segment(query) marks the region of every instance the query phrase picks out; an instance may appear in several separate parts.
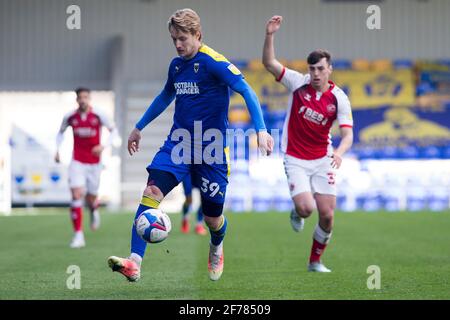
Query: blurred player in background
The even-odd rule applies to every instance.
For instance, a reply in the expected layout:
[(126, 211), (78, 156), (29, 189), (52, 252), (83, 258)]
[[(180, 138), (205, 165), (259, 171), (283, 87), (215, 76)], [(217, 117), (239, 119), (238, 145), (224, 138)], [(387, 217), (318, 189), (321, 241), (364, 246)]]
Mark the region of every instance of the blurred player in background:
[[(183, 180), (182, 183), (184, 191), (185, 199), (182, 209), (182, 218), (181, 233), (189, 233), (190, 227), (189, 218), (192, 206), (192, 192), (193, 188), (198, 188), (193, 186), (191, 176), (189, 173)], [(195, 229), (195, 233), (201, 235), (206, 235), (207, 232), (203, 225), (204, 218), (203, 217), (202, 206), (200, 205), (197, 211), (197, 219)]]
[[(60, 129), (57, 136), (57, 150), (55, 156), (55, 160), (58, 164), (60, 160), (59, 150), (64, 138), (64, 132), (70, 126), (72, 127), (74, 140), (73, 147), (73, 157), (68, 170), (69, 178), (69, 183), (72, 198), (70, 214), (75, 234), (71, 242), (70, 247), (75, 248), (85, 247), (85, 242), (82, 223), (83, 213), (83, 197), (85, 194), (85, 200), (90, 212), (90, 225), (92, 230), (97, 230), (100, 225), (99, 205), (97, 195), (102, 167), (100, 162), (101, 154), (105, 148), (111, 145), (113, 140), (118, 136), (114, 123), (108, 119), (105, 115), (92, 108), (90, 89), (84, 88), (78, 88), (76, 91), (76, 100), (78, 104), (78, 108), (64, 116)], [(106, 143), (101, 145), (101, 132), (102, 126), (105, 126), (111, 133)]]
[[(244, 79), (240, 71), (223, 56), (202, 43), (202, 33), (199, 16), (192, 9), (183, 9), (175, 12), (169, 19), (168, 28), (178, 55), (170, 64), (166, 84), (161, 93), (157, 96), (129, 136), (128, 143), (128, 150), (131, 155), (139, 150), (139, 144), (141, 137), (141, 130), (169, 106), (172, 101), (176, 98), (174, 122), (168, 138), (147, 168), (149, 175), (148, 182), (136, 214), (136, 218), (144, 211), (150, 208), (157, 208), (166, 195), (188, 175), (192, 175), (193, 184), (200, 186), (201, 196), (201, 204), (205, 220), (211, 235), (208, 265), (209, 279), (218, 280), (222, 275), (224, 263), (223, 242), (227, 227), (227, 220), (222, 214), (229, 172), (229, 155), (226, 143), (226, 131), (228, 124), (229, 88), (243, 96), (257, 131), (258, 145), (262, 153), (269, 154), (273, 151), (273, 139), (267, 132), (257, 96)], [(140, 279), (140, 269), (147, 243), (138, 236), (135, 225), (132, 227), (131, 253), (128, 258), (110, 257), (108, 263), (112, 270), (120, 272), (131, 282)], [(220, 144), (220, 160), (207, 163), (204, 155), (210, 142), (204, 141), (202, 137), (206, 130), (218, 132), (222, 138)], [(190, 152), (188, 162), (175, 163), (173, 153), (179, 142), (171, 135), (175, 133), (188, 132), (194, 139), (193, 143), (189, 140), (186, 146)], [(196, 137), (194, 127), (200, 124), (202, 128), (200, 139)]]
[[(262, 60), (266, 69), (275, 76), (276, 80), (282, 83), (291, 93), (287, 114), (283, 130), (282, 147), (284, 154), (284, 164), (292, 199), (295, 207), (290, 216), (292, 228), (297, 232), (301, 231), (304, 226), (304, 219), (311, 215), (316, 206), (319, 214), (319, 222), (315, 228), (308, 270), (320, 272), (331, 272), (321, 263), (321, 256), (331, 237), (336, 199), (335, 173), (342, 163), (342, 155), (351, 147), (353, 140), (353, 122), (350, 103), (344, 92), (329, 79), (332, 71), (331, 58), (330, 54), (324, 50), (317, 50), (311, 53), (307, 58), (309, 74), (301, 74), (284, 66), (275, 58), (274, 43), (274, 33), (279, 29), (282, 22), (282, 16), (273, 16), (266, 25), (266, 33)], [(341, 141), (337, 149), (333, 150), (331, 143), (330, 129), (336, 118), (340, 126)]]

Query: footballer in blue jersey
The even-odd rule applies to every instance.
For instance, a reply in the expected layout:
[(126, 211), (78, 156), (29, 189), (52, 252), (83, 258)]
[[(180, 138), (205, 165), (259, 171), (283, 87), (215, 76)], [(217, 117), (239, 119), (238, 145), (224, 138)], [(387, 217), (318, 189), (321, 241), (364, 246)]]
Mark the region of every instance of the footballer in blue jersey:
[[(222, 55), (203, 43), (200, 19), (196, 12), (190, 9), (177, 10), (169, 19), (168, 28), (178, 55), (170, 64), (166, 83), (160, 94), (156, 97), (130, 134), (128, 141), (128, 150), (131, 155), (139, 150), (139, 144), (141, 137), (141, 130), (160, 114), (175, 100), (174, 123), (166, 140), (147, 168), (149, 174), (146, 188), (136, 214), (136, 218), (145, 210), (158, 207), (163, 198), (187, 176), (191, 175), (192, 183), (200, 188), (201, 204), (205, 222), (209, 229), (211, 237), (208, 264), (208, 271), (210, 280), (218, 280), (222, 275), (224, 263), (223, 242), (227, 227), (227, 218), (222, 214), (230, 170), (228, 146), (226, 144), (228, 121), (228, 112), (230, 89), (238, 93), (244, 98), (257, 133), (259, 150), (268, 155), (273, 151), (273, 139), (267, 132), (258, 98), (239, 70)], [(135, 224), (133, 224), (131, 239), (131, 253), (128, 258), (108, 257), (108, 263), (112, 270), (120, 272), (130, 281), (137, 281), (140, 277), (140, 268), (147, 244), (137, 233)]]

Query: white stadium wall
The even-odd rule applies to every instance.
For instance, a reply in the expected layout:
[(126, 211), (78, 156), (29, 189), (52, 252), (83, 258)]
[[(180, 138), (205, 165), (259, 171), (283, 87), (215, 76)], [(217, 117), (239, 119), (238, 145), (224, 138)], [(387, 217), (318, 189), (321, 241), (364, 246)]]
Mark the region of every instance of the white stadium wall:
[(166, 76), (168, 63), (175, 53), (166, 28), (167, 17), (176, 9), (190, 7), (198, 11), (202, 19), (205, 42), (232, 59), (260, 58), (265, 22), (272, 14), (284, 15), (285, 22), (276, 40), (278, 55), (287, 59), (302, 59), (312, 48), (327, 48), (338, 58), (412, 58), (442, 58), (450, 56), (450, 44), (448, 40), (450, 1), (444, 0), (417, 1), (409, 0), (389, 0), (377, 2), (381, 9), (381, 30), (369, 30), (366, 26), (367, 8), (371, 3), (367, 1), (332, 3), (315, 0), (230, 0), (226, 1), (214, 0), (79, 0), (75, 2), (81, 8), (81, 30), (68, 30), (66, 26), (67, 15), (66, 10), (74, 1), (62, 0), (0, 0), (0, 71), (0, 90), (70, 90), (81, 83), (99, 90), (110, 89), (110, 52), (115, 35), (123, 35), (125, 45), (124, 78), (137, 81), (163, 80)]

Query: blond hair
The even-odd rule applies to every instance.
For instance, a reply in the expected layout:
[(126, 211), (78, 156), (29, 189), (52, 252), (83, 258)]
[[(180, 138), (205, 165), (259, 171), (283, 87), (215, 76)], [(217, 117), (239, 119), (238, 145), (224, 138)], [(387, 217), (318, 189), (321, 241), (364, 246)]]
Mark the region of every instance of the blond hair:
[(186, 9), (181, 9), (174, 12), (170, 17), (168, 21), (168, 25), (169, 31), (172, 26), (175, 30), (194, 35), (198, 32), (200, 33), (200, 41), (201, 39), (201, 29), (200, 18), (198, 14), (193, 10), (189, 8), (184, 8)]

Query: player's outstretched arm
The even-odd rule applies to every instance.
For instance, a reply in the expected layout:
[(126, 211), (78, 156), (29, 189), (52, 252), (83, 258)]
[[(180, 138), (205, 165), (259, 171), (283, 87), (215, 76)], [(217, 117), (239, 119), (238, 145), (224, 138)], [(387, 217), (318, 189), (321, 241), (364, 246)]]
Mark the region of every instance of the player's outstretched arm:
[(231, 89), (239, 93), (244, 99), (257, 132), (258, 144), (259, 149), (266, 155), (270, 155), (273, 150), (274, 143), (273, 139), (267, 131), (264, 121), (261, 108), (258, 97), (252, 88), (248, 84), (244, 79), (240, 79), (231, 85)]
[(341, 137), (341, 141), (338, 147), (334, 152), (332, 158), (333, 156), (332, 164), (331, 162), (332, 167), (338, 169), (341, 165), (342, 161), (342, 157), (351, 147), (353, 143), (353, 129), (350, 127), (341, 127), (340, 130)]
[(119, 134), (118, 130), (114, 125), (113, 127), (109, 127), (108, 129), (110, 133), (108, 138), (105, 144), (104, 145), (105, 148), (112, 146), (113, 146), (117, 147), (121, 145), (121, 138)]
[(68, 121), (68, 115), (65, 115), (63, 119), (60, 128), (56, 137), (56, 152), (54, 158), (54, 159), (56, 163), (60, 163), (60, 158), (59, 151), (64, 139), (64, 133), (68, 126), (69, 126)]
[(121, 144), (121, 138), (119, 134), (118, 130), (113, 120), (108, 117), (107, 115), (102, 112), (97, 112), (97, 113), (100, 118), (101, 124), (108, 129), (109, 133), (108, 139), (103, 143), (98, 145), (94, 146), (92, 150), (92, 153), (97, 156), (100, 156), (103, 151), (107, 148), (111, 147), (112, 146), (119, 147)]
[(263, 64), (267, 70), (271, 73), (278, 79), (282, 73), (283, 69), (283, 65), (277, 60), (275, 56), (274, 43), (274, 33), (279, 30), (282, 22), (282, 16), (275, 15), (267, 22), (266, 27), (266, 33), (263, 50), (262, 60)]
[(167, 90), (167, 85), (158, 96), (153, 101), (130, 134), (128, 140), (128, 144), (127, 148), (130, 155), (140, 150), (139, 149), (139, 144), (141, 137), (140, 131), (145, 128), (148, 124), (161, 114), (170, 104), (174, 100), (175, 96), (175, 92)]

